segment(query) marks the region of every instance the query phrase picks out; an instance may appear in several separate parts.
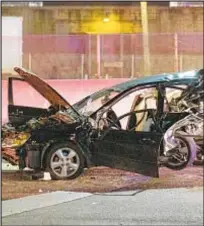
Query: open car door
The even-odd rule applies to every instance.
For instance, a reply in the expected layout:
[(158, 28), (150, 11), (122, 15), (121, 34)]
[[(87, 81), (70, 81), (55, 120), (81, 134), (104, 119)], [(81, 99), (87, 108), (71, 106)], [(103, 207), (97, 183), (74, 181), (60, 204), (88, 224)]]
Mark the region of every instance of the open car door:
[[(134, 172), (148, 176), (155, 177), (159, 177), (158, 165), (159, 149), (160, 144), (162, 139), (162, 133), (156, 130), (152, 131), (137, 131), (133, 130), (129, 131), (127, 130), (123, 130), (119, 128), (115, 129), (112, 127), (115, 122), (107, 128), (108, 129), (103, 130), (98, 138), (93, 140), (92, 147), (92, 161), (97, 165), (102, 165), (110, 167)], [(134, 113), (141, 112), (143, 111), (136, 111), (124, 115), (118, 118), (118, 121), (125, 117), (129, 116)], [(149, 113), (148, 119), (151, 119), (151, 110)], [(155, 128), (152, 123), (150, 127)]]
[[(22, 106), (16, 105), (14, 102), (14, 90), (15, 82), (26, 82), (25, 80), (20, 78), (10, 77), (8, 81), (8, 114), (9, 122), (10, 122), (15, 125), (20, 125), (24, 123), (33, 117), (46, 116), (48, 115), (48, 110), (43, 108), (41, 108)], [(26, 94), (25, 95), (26, 97)]]

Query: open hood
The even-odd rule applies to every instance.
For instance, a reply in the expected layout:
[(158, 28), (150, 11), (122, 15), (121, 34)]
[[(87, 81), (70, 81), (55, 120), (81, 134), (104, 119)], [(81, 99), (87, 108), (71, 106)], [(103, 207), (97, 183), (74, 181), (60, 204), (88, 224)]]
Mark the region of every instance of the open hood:
[(37, 76), (37, 75), (24, 69), (24, 68), (19, 67), (15, 67), (14, 70), (15, 71), (29, 84), (45, 98), (47, 99), (52, 106), (57, 107), (60, 109), (63, 108), (69, 108), (71, 107), (73, 109), (70, 103), (65, 100), (61, 95), (48, 84)]

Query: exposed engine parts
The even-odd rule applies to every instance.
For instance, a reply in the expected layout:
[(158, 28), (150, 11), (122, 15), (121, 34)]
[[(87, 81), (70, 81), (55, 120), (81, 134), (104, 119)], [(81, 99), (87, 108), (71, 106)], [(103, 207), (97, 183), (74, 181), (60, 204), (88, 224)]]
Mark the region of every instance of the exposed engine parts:
[(2, 158), (5, 159), (5, 160), (13, 165), (18, 165), (19, 163), (19, 156), (16, 154), (15, 149), (5, 148), (3, 148), (2, 151)]

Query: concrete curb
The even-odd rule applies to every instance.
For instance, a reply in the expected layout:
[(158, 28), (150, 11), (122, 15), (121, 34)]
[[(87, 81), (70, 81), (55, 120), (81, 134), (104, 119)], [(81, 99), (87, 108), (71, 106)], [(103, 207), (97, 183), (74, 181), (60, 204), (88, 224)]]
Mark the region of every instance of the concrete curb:
[(80, 199), (94, 195), (90, 193), (72, 192), (58, 191), (54, 192), (37, 195), (25, 197), (24, 198), (14, 199), (2, 201), (2, 217), (5, 217), (10, 215), (22, 213), (23, 212), (32, 211), (32, 210), (55, 205)]

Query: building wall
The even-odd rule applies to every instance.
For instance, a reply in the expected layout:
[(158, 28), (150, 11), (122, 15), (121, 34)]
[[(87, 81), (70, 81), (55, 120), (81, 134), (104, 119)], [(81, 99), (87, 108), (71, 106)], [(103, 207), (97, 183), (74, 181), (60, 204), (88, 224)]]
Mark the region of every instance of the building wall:
[[(2, 16), (24, 16), (24, 34), (49, 34), (92, 33), (136, 33), (142, 31), (141, 24), (141, 16), (139, 7), (104, 7), (106, 8), (98, 7), (85, 7), (83, 9), (79, 6), (74, 8), (70, 7), (57, 8), (53, 7), (39, 8), (20, 8), (16, 7), (14, 8), (2, 7)], [(182, 8), (152, 7), (148, 7), (149, 32), (162, 33), (169, 32), (167, 33), (182, 32), (203, 32), (203, 8)], [(103, 22), (103, 18), (107, 15), (108, 13), (110, 20), (109, 22)]]
[[(98, 76), (98, 69), (100, 66), (100, 75), (104, 78), (107, 74), (111, 77), (133, 77), (144, 74), (145, 63), (146, 61), (143, 52), (141, 20), (140, 7), (113, 7), (87, 6), (83, 8), (79, 6), (71, 7), (66, 6), (62, 7), (44, 7), (42, 8), (2, 7), (2, 16), (23, 16), (23, 31), (24, 35), (23, 46), (23, 66), (32, 70), (44, 78), (49, 78), (51, 77), (64, 79), (69, 78), (83, 78), (86, 74), (92, 78)], [(149, 43), (151, 67), (151, 73), (153, 74), (178, 70), (186, 70), (203, 67), (203, 8), (183, 8), (155, 7), (148, 7), (149, 37)], [(98, 52), (98, 43), (96, 34), (107, 34), (100, 38), (100, 65), (99, 67)], [(136, 39), (131, 41), (133, 35), (124, 35), (128, 38), (123, 40), (122, 36), (114, 35), (119, 33), (136, 34)], [(177, 55), (174, 33), (178, 33), (178, 41), (179, 51)], [(123, 62), (123, 67), (107, 66), (108, 61), (114, 64)], [(93, 34), (89, 35), (74, 36), (74, 37), (69, 34)], [(102, 21), (108, 14), (109, 22)], [(86, 39), (84, 45), (81, 39)]]

